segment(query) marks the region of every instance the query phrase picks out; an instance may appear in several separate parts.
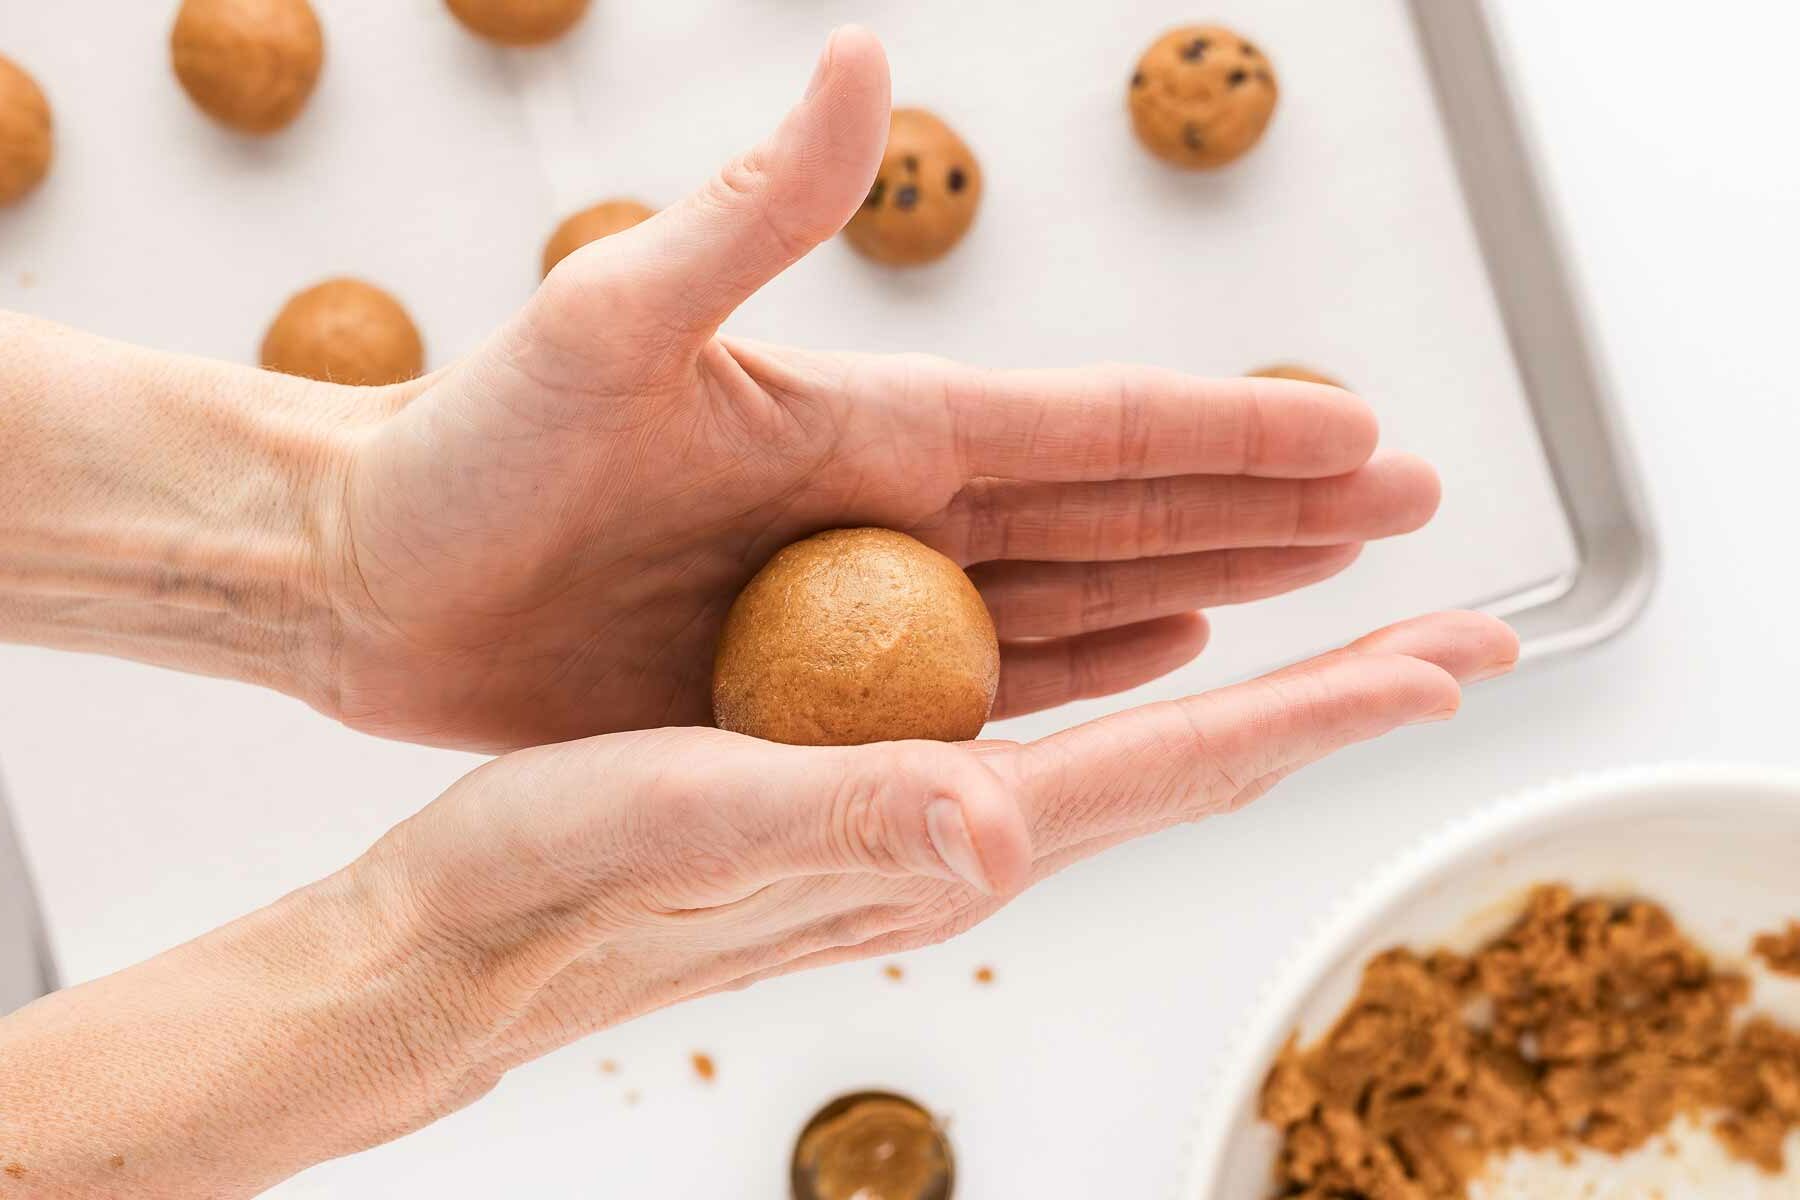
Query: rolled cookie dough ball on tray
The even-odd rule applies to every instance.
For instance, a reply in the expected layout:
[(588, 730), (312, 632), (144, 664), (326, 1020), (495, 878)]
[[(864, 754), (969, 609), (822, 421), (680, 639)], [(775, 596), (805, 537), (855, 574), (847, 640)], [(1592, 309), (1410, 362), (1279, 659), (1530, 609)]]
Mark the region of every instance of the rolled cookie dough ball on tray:
[(303, 109), (323, 68), (324, 40), (317, 17), (307, 0), (183, 0), (171, 33), (171, 58), (177, 79), (196, 105), (221, 124), (249, 134), (270, 134), (288, 125)]
[(496, 43), (517, 46), (541, 44), (560, 37), (575, 25), (587, 11), (589, 0), (446, 0), (449, 11), (471, 32)]
[(1192, 169), (1219, 167), (1238, 159), (1259, 142), (1275, 110), (1280, 92), (1272, 66), (1256, 45), (1221, 25), (1195, 25), (1171, 30), (1146, 49), (1132, 76), (1128, 92), (1129, 109), (1136, 135), (1148, 150), (1168, 163)]
[(31, 76), (11, 60), (0, 55), (0, 205), (11, 204), (35, 189), (47, 174), (53, 157), (53, 135), (51, 111), (45, 95)]
[(286, 303), (268, 329), (260, 350), (263, 367), (286, 374), (345, 384), (370, 386), (395, 383), (414, 378), (423, 371), (423, 344), (415, 325), (400, 302), (380, 287), (352, 278), (334, 278), (299, 292)]
[(873, 260), (892, 265), (916, 265), (942, 258), (963, 238), (975, 219), (982, 193), (982, 173), (974, 155), (960, 137), (940, 118), (922, 109), (896, 109), (892, 115), (889, 141), (874, 183), (862, 207), (846, 226), (845, 235), (853, 247)]

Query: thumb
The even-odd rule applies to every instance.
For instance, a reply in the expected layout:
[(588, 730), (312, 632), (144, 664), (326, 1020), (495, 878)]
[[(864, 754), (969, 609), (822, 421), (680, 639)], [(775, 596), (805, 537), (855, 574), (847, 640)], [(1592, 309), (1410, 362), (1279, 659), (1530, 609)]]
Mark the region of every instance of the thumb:
[(767, 139), (730, 162), (701, 189), (613, 242), (608, 266), (625, 273), (639, 291), (632, 306), (663, 328), (673, 328), (700, 339), (708, 338), (743, 301), (842, 228), (864, 202), (886, 147), (890, 109), (890, 86), (887, 60), (878, 39), (866, 29), (848, 25), (832, 33), (803, 98)]

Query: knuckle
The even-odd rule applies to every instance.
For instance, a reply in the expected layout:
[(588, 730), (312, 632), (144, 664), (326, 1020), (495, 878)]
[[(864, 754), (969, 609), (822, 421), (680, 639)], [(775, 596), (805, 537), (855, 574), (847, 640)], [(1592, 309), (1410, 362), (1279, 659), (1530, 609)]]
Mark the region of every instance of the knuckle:
[(829, 827), (833, 848), (840, 857), (855, 868), (883, 873), (896, 871), (899, 859), (894, 851), (894, 833), (887, 807), (894, 773), (889, 767), (894, 754), (891, 748), (885, 747), (875, 752), (881, 761), (847, 773), (834, 795), (830, 809)]
[(792, 219), (785, 206), (773, 203), (777, 174), (765, 148), (758, 147), (728, 162), (714, 177), (709, 189), (710, 197), (717, 207), (730, 214), (748, 214), (761, 223), (780, 252), (788, 258), (797, 258), (837, 230)]
[(1083, 566), (1079, 591), (1078, 628), (1082, 630), (1101, 628), (1109, 626), (1120, 607), (1118, 572), (1108, 564), (1090, 563)]
[(995, 484), (985, 480), (975, 480), (965, 487), (960, 500), (965, 524), (967, 553), (973, 560), (982, 561), (1007, 557), (1008, 532), (1006, 515)]
[(714, 178), (712, 186), (715, 199), (728, 206), (736, 206), (759, 203), (768, 188), (770, 177), (765, 154), (761, 147), (756, 147), (728, 161)]

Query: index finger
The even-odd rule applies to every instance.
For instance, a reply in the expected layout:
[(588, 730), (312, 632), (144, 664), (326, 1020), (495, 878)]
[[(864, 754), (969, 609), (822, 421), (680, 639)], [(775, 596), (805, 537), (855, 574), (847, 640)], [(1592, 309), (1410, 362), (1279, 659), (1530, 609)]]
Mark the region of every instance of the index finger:
[(1346, 473), (1366, 463), (1376, 447), (1379, 426), (1370, 405), (1347, 391), (1329, 386), (1266, 378), (1210, 379), (1149, 367), (1095, 366), (1069, 369), (999, 370), (945, 368), (944, 388), (955, 444), (967, 475), (1050, 481), (1081, 481), (1211, 474), (1318, 479)]

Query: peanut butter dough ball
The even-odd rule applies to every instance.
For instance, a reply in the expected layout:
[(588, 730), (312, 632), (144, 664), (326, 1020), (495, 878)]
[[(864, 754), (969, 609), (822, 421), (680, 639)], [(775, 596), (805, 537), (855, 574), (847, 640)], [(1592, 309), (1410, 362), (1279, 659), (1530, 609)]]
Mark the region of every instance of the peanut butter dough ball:
[(1257, 377), (1292, 380), (1341, 388), (1345, 386), (1336, 379), (1318, 372), (1308, 367), (1292, 364), (1277, 364), (1260, 368), (1249, 373), (1251, 377)]
[(1191, 169), (1220, 167), (1242, 156), (1260, 140), (1276, 108), (1279, 88), (1271, 65), (1256, 45), (1222, 26), (1203, 25), (1178, 28), (1163, 35), (1144, 53), (1131, 79), (1128, 95), (1132, 122), (1139, 140), (1156, 156), (1172, 164)]
[(891, 265), (916, 265), (942, 258), (962, 239), (975, 219), (982, 192), (982, 174), (974, 155), (960, 137), (938, 117), (922, 109), (897, 109), (892, 113), (890, 137), (877, 177), (865, 202), (844, 230), (852, 246), (869, 258)]
[(288, 125), (304, 107), (321, 72), (324, 50), (322, 31), (308, 0), (183, 0), (171, 36), (172, 61), (177, 78), (195, 104), (214, 119), (238, 131), (253, 134), (270, 134)]
[(654, 215), (655, 210), (630, 199), (611, 199), (572, 214), (558, 226), (545, 245), (542, 257), (542, 273), (547, 276), (560, 261), (584, 245), (630, 228)]
[(403, 306), (385, 290), (357, 279), (339, 278), (323, 282), (294, 295), (283, 307), (267, 331), (260, 352), (264, 368), (293, 375), (351, 385), (383, 385), (415, 378), (423, 371), (423, 348), (419, 333)]
[(47, 99), (31, 76), (11, 60), (0, 55), (0, 205), (13, 203), (34, 189), (47, 174), (53, 157), (52, 117)]
[(446, 0), (448, 8), (465, 27), (482, 37), (500, 44), (518, 46), (544, 43), (560, 37), (576, 24), (587, 11), (589, 0)]
[(829, 530), (788, 546), (776, 554), (741, 592), (726, 617), (715, 661), (713, 699), (715, 720), (720, 728), (788, 744), (825, 746), (920, 738), (955, 742), (976, 737), (987, 719), (999, 684), (999, 654), (994, 626), (980, 594), (956, 563), (904, 534), (877, 528)]

